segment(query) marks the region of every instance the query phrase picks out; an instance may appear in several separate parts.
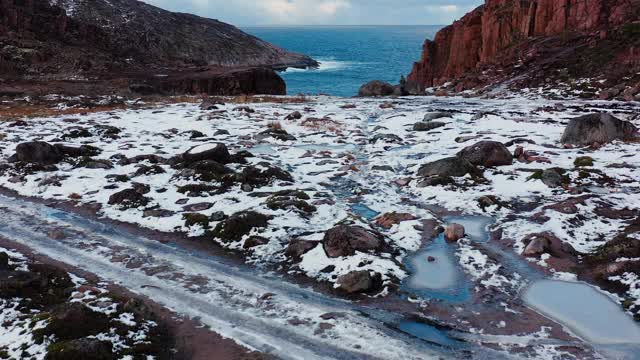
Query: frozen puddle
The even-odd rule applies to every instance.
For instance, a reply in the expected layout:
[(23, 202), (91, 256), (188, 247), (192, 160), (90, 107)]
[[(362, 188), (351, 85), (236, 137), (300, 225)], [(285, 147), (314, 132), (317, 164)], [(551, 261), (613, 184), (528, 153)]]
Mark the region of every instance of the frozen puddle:
[(351, 205), (351, 211), (357, 215), (367, 220), (371, 220), (377, 217), (381, 213), (374, 210), (363, 204), (358, 204)]
[(405, 282), (404, 286), (407, 290), (432, 298), (455, 302), (463, 302), (469, 298), (469, 287), (466, 281), (464, 274), (458, 265), (453, 248), (446, 242), (443, 235), (440, 235), (425, 249), (418, 252), (407, 259), (406, 265), (411, 275)]
[(640, 346), (640, 326), (629, 316), (622, 311), (619, 305), (593, 287), (584, 283), (578, 283), (548, 280), (543, 280), (534, 283), (523, 293), (523, 299), (528, 306), (568, 327), (578, 335), (595, 344), (608, 345), (622, 345), (626, 344)]
[(461, 343), (453, 339), (434, 327), (420, 322), (409, 320), (405, 320), (399, 324), (398, 328), (403, 331), (425, 341), (447, 347), (452, 347), (459, 346)]

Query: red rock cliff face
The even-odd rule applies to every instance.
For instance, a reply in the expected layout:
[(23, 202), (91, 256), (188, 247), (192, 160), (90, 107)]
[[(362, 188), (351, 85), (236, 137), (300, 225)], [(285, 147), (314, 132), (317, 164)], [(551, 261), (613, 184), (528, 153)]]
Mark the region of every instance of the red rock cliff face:
[(511, 47), (520, 45), (534, 38), (554, 36), (569, 32), (589, 33), (601, 31), (603, 35), (609, 30), (638, 19), (640, 0), (487, 0), (484, 4), (451, 25), (441, 30), (432, 41), (425, 41), (422, 59), (416, 63), (408, 79), (427, 87), (436, 86), (460, 77), (470, 70), (474, 70), (485, 64), (494, 64), (503, 61), (502, 52)]

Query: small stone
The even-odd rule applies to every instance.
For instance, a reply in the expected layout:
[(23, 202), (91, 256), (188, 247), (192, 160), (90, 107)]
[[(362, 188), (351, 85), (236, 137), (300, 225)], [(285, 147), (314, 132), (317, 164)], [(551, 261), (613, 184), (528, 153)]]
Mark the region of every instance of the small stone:
[(247, 184), (242, 184), (241, 189), (243, 190), (241, 191), (247, 192), (251, 192), (253, 191), (253, 187), (251, 185)]
[(465, 229), (463, 225), (457, 224), (453, 223), (455, 224), (449, 224), (446, 228), (444, 233), (445, 235), (445, 239), (449, 242), (456, 242), (461, 239), (465, 237)]

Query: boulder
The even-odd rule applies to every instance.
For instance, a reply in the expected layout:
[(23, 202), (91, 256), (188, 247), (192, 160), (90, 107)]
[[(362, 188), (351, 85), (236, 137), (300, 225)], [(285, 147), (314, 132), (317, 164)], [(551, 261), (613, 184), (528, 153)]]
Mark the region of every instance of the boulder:
[(182, 157), (183, 160), (188, 163), (192, 163), (204, 160), (211, 160), (222, 164), (226, 164), (231, 162), (232, 158), (227, 148), (224, 144), (220, 143), (206, 143), (208, 144), (203, 144), (193, 147), (183, 154)]
[(64, 155), (58, 147), (42, 141), (36, 141), (32, 142), (20, 143), (16, 148), (15, 154), (9, 158), (9, 162), (23, 162), (44, 165), (52, 165), (58, 163), (63, 159)]
[(254, 228), (266, 228), (271, 217), (252, 211), (244, 211), (235, 214), (217, 224), (212, 233), (213, 236), (226, 242), (237, 241), (241, 240), (246, 235), (250, 234)]
[(553, 188), (560, 187), (563, 185), (563, 176), (557, 170), (553, 169), (547, 169), (542, 172), (541, 177), (541, 181), (546, 185), (549, 187)]
[(374, 144), (379, 142), (390, 143), (398, 144), (403, 142), (403, 139), (397, 135), (393, 134), (376, 134), (369, 140), (370, 144)]
[(453, 115), (452, 114), (451, 112), (432, 112), (424, 115), (423, 120), (423, 122), (428, 122), (439, 119), (444, 118), (449, 118)]
[(129, 188), (113, 194), (109, 197), (108, 204), (111, 205), (116, 205), (122, 210), (139, 208), (147, 205), (151, 200), (144, 196), (140, 191), (133, 188)]
[(295, 141), (297, 138), (291, 135), (286, 131), (282, 129), (271, 128), (264, 131), (255, 136), (255, 140), (262, 141), (266, 139), (271, 138), (282, 141)]
[(492, 141), (482, 141), (465, 148), (458, 153), (458, 157), (462, 158), (477, 166), (492, 167), (509, 165), (513, 165), (513, 156), (507, 147), (503, 143)]
[(265, 186), (271, 184), (275, 179), (283, 181), (293, 182), (293, 178), (290, 173), (277, 167), (271, 165), (267, 163), (259, 163), (258, 166), (249, 166), (244, 168), (241, 173), (236, 173), (233, 177), (234, 180), (241, 183), (256, 186)]
[(618, 119), (608, 113), (601, 113), (582, 116), (571, 120), (567, 126), (561, 140), (562, 143), (584, 146), (588, 146), (595, 143), (602, 144), (608, 143), (614, 140), (629, 140), (637, 135), (638, 130), (634, 125), (629, 122)]
[(285, 251), (285, 256), (297, 261), (301, 259), (303, 255), (315, 248), (320, 242), (316, 241), (312, 241), (297, 239), (292, 239), (289, 243)]
[(291, 191), (289, 192), (285, 191), (275, 194), (268, 198), (265, 204), (270, 210), (290, 210), (298, 212), (306, 216), (308, 216), (317, 211), (316, 207), (304, 200), (309, 200), (309, 196), (305, 193), (301, 191)]
[(375, 273), (372, 275), (367, 269), (362, 271), (353, 271), (339, 277), (336, 282), (340, 290), (344, 291), (350, 294), (369, 292), (380, 288), (382, 283), (380, 273)]
[(465, 237), (465, 229), (463, 225), (452, 223), (454, 224), (450, 224), (445, 228), (444, 235), (445, 239), (449, 242), (456, 242), (461, 239)]
[(420, 121), (422, 122), (415, 123), (413, 127), (413, 130), (418, 132), (429, 131), (433, 130), (437, 128), (443, 127), (447, 124), (446, 123), (437, 121)]
[(538, 234), (530, 234), (523, 239), (523, 242), (526, 246), (522, 255), (528, 257), (538, 257), (546, 253), (557, 258), (573, 258), (578, 255), (577, 251), (569, 244), (566, 243), (552, 234), (548, 233), (540, 233)]
[(374, 80), (364, 85), (359, 89), (358, 96), (365, 97), (370, 97), (389, 96), (393, 95), (395, 91), (395, 87), (388, 83), (378, 80)]
[(294, 111), (285, 117), (285, 121), (286, 120), (290, 121), (297, 120), (301, 119), (303, 115), (298, 111)]
[(254, 248), (254, 247), (267, 244), (269, 241), (268, 239), (260, 236), (252, 236), (245, 240), (244, 244), (243, 245), (243, 249), (247, 249)]
[(360, 226), (339, 225), (331, 229), (326, 232), (322, 241), (324, 250), (328, 257), (333, 258), (353, 255), (358, 251), (362, 252), (377, 251), (381, 251), (386, 245), (383, 236), (368, 230)]
[(461, 177), (470, 174), (478, 174), (479, 170), (471, 163), (467, 160), (457, 157), (449, 157), (426, 164), (420, 167), (418, 171), (418, 176), (423, 177), (430, 177), (434, 176), (445, 177)]
[(201, 160), (195, 162), (188, 165), (188, 170), (184, 172), (184, 175), (193, 175), (196, 179), (207, 182), (222, 179), (225, 175), (234, 173), (233, 171), (224, 165), (216, 161), (212, 160)]
[(88, 145), (84, 145), (77, 147), (68, 146), (61, 144), (55, 144), (54, 146), (58, 149), (63, 156), (74, 157), (90, 157), (99, 155), (103, 151), (96, 147)]

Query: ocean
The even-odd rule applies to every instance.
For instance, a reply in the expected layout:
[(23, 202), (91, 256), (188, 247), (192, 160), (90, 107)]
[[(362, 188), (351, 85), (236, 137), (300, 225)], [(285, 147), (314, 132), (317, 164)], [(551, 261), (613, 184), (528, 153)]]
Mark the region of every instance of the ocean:
[(243, 27), (242, 30), (286, 49), (308, 55), (320, 62), (320, 68), (313, 70), (305, 70), (291, 69), (280, 74), (287, 81), (288, 94), (324, 94), (347, 97), (356, 95), (360, 86), (371, 80), (381, 80), (397, 84), (401, 76), (409, 73), (414, 62), (419, 60), (425, 39), (431, 39), (442, 26), (310, 26), (282, 27), (266, 26), (264, 27)]

